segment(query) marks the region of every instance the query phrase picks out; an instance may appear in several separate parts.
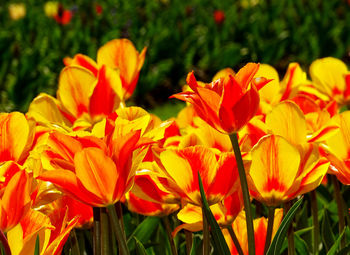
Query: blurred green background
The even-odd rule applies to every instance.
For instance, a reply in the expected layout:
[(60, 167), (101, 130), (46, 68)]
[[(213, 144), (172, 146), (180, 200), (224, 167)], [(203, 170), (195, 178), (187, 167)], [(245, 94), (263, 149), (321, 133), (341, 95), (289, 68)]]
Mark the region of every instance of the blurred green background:
[[(164, 106), (171, 94), (180, 91), (188, 72), (194, 70), (198, 79), (208, 82), (217, 71), (226, 67), (232, 67), (235, 71), (249, 61), (273, 64), (282, 76), (290, 62), (299, 62), (306, 72), (311, 61), (321, 57), (332, 56), (342, 59), (349, 65), (350, 37), (350, 6), (347, 0), (266, 0), (216, 1), (202, 0), (104, 1), (94, 2), (89, 0), (61, 1), (61, 11), (66, 10), (71, 12), (73, 18), (65, 25), (58, 24), (55, 19), (46, 15), (44, 8), (48, 1), (36, 0), (21, 1), (26, 11), (22, 18), (15, 20), (10, 16), (9, 5), (21, 2), (13, 0), (0, 3), (0, 111), (27, 110), (29, 103), (38, 93), (43, 92), (55, 95), (59, 73), (63, 66), (63, 57), (83, 53), (95, 59), (98, 48), (108, 41), (115, 38), (129, 38), (140, 52), (144, 46), (148, 46), (145, 63), (141, 71), (138, 86), (130, 102), (167, 117), (173, 106)], [(169, 104), (179, 105), (172, 100)]]

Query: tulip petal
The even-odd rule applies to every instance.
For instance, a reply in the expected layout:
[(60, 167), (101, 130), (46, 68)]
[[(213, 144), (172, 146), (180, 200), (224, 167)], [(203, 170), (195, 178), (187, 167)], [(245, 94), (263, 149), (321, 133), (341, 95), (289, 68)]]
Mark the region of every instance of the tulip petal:
[(285, 194), (293, 185), (299, 169), (300, 157), (299, 151), (282, 137), (271, 135), (262, 138), (259, 142), (252, 150), (252, 161), (249, 173), (250, 178), (253, 182), (253, 185), (258, 193), (257, 198), (263, 200), (268, 206), (276, 206), (283, 202), (285, 198)]
[(19, 223), (21, 219), (25, 216), (29, 209), (31, 201), (29, 191), (30, 193), (30, 189), (29, 176), (24, 170), (20, 170), (11, 178), (6, 187), (4, 193), (2, 197), (1, 206), (5, 212), (7, 216), (6, 225), (3, 225), (4, 221), (3, 220), (4, 215), (2, 215), (1, 224), (1, 230), (5, 232)]
[(74, 161), (76, 172), (77, 177), (85, 188), (102, 199), (104, 204), (107, 205), (113, 204), (116, 202), (113, 196), (115, 187), (118, 177), (118, 173), (115, 165), (111, 158), (110, 158), (100, 149), (90, 147), (92, 148), (86, 148), (79, 152), (75, 153)]
[(294, 102), (288, 101), (284, 101), (273, 108), (273, 109), (266, 117), (266, 123), (268, 127), (272, 129), (272, 134), (279, 135), (283, 137), (293, 144), (303, 144), (307, 142), (307, 138), (306, 121), (304, 115), (300, 109)]
[(89, 111), (92, 116), (101, 115), (107, 116), (113, 112), (119, 105), (121, 101), (122, 95), (122, 87), (120, 78), (118, 74), (115, 70), (109, 68), (103, 65), (100, 69), (98, 73), (98, 80), (91, 97), (89, 107)]
[(30, 140), (31, 131), (27, 120), (23, 114), (18, 112), (13, 112), (11, 113), (1, 113), (0, 116), (0, 162), (12, 160), (17, 162), (21, 160), (25, 152), (26, 154), (27, 145)]
[(259, 64), (251, 63), (249, 63), (244, 66), (244, 67), (240, 69), (236, 75), (234, 77), (238, 82), (241, 86), (244, 92), (248, 87), (248, 86), (252, 80), (259, 68)]
[(76, 54), (73, 59), (71, 59), (68, 61), (64, 61), (65, 65), (67, 66), (72, 65), (76, 65), (81, 66), (87, 69), (93, 73), (95, 77), (97, 77), (98, 71), (97, 63), (94, 60), (87, 56), (82, 54)]
[(93, 193), (85, 189), (85, 188), (80, 182), (72, 171), (60, 169), (61, 170), (56, 170), (46, 171), (39, 175), (37, 179), (50, 182), (69, 195), (82, 202), (92, 206), (100, 206), (102, 203), (100, 198)]
[(76, 66), (69, 66), (64, 68), (60, 75), (58, 88), (57, 93), (57, 97), (62, 103), (62, 104), (67, 111), (77, 118), (78, 118), (84, 113), (88, 113), (89, 105), (89, 100), (95, 87), (97, 79), (90, 71), (82, 67)]
[(345, 88), (345, 82), (344, 75), (348, 72), (345, 63), (338, 59), (331, 57), (326, 58), (318, 59), (313, 62), (310, 66), (310, 70), (309, 70), (311, 78), (315, 82), (315, 86), (322, 92), (326, 94), (331, 97), (335, 98), (337, 102), (341, 102), (341, 98), (339, 96), (344, 92)]

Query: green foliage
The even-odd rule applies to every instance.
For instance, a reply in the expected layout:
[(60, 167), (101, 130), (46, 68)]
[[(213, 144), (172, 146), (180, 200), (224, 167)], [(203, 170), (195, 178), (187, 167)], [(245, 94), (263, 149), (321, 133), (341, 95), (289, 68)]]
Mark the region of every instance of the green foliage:
[[(288, 229), (291, 224), (298, 209), (302, 203), (302, 198), (293, 204), (293, 205), (289, 210), (287, 214), (284, 216), (282, 221), (269, 248), (267, 252), (267, 255), (276, 255), (280, 254), (280, 251), (282, 247), (284, 239), (285, 239), (287, 232)], [(296, 248), (301, 246), (298, 245)]]
[[(283, 73), (289, 63), (293, 61), (300, 62), (304, 67), (310, 64), (316, 58), (328, 56), (344, 58), (349, 50), (350, 40), (350, 8), (344, 0), (328, 1), (319, 0), (311, 1), (300, 0), (266, 1), (208, 1), (196, 0), (114, 1), (110, 0), (101, 2), (103, 12), (99, 16), (95, 10), (96, 2), (83, 0), (69, 1), (61, 1), (64, 7), (75, 12), (70, 24), (60, 25), (52, 18), (46, 17), (43, 8), (46, 1), (40, 0), (25, 0), (27, 15), (21, 20), (10, 20), (8, 12), (8, 4), (19, 1), (10, 0), (0, 7), (0, 22), (1, 26), (0, 37), (0, 110), (5, 111), (18, 110), (25, 111), (33, 98), (41, 91), (54, 95), (57, 88), (58, 76), (63, 66), (62, 59), (66, 56), (73, 56), (78, 53), (83, 53), (95, 59), (98, 48), (111, 39), (125, 37), (131, 39), (139, 50), (148, 45), (147, 56), (133, 100), (138, 105), (151, 108), (163, 102), (173, 93), (180, 90), (180, 86), (184, 84), (186, 74), (193, 69), (200, 80), (208, 81), (220, 68), (231, 67), (237, 70), (244, 62), (257, 61), (271, 64)], [(225, 20), (220, 24), (216, 24), (213, 17), (214, 10), (224, 10)]]
[(211, 211), (207, 200), (205, 194), (202, 181), (201, 178), (200, 174), (198, 171), (198, 176), (200, 192), (202, 201), (202, 212), (205, 216), (210, 226), (211, 230), (211, 240), (212, 238), (215, 254), (219, 254), (224, 255), (230, 254), (230, 251), (225, 240), (221, 230), (214, 216)]

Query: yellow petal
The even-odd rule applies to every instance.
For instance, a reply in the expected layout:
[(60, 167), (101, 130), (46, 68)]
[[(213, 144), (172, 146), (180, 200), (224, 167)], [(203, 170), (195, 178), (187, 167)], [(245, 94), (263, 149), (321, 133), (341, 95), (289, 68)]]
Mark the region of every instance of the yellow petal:
[(312, 79), (315, 83), (315, 86), (322, 92), (333, 98), (338, 102), (341, 102), (342, 98), (338, 96), (341, 95), (345, 89), (346, 84), (345, 83), (344, 75), (348, 72), (347, 67), (341, 60), (331, 57), (327, 57), (325, 58), (319, 59), (313, 62), (310, 66), (310, 75)]
[(333, 117), (332, 119), (335, 123), (339, 125), (339, 130), (332, 136), (328, 139), (327, 138), (327, 143), (330, 148), (335, 155), (340, 158), (344, 160), (349, 158), (350, 146), (350, 111), (346, 111)]
[(28, 149), (28, 143), (32, 141), (32, 131), (30, 126), (27, 120), (23, 114), (18, 112), (13, 112), (11, 113), (1, 113), (0, 116), (0, 162), (12, 160), (17, 162), (21, 160)]
[(298, 172), (300, 160), (300, 156), (299, 151), (286, 140), (283, 138), (278, 136), (270, 135), (271, 136), (266, 136), (260, 140), (258, 144), (252, 149), (252, 161), (249, 173), (249, 180), (252, 181), (258, 195), (257, 199), (265, 203), (270, 206), (276, 206), (283, 202), (286, 198), (285, 193), (290, 189), (293, 184)]
[(190, 190), (191, 190), (191, 186), (193, 182), (193, 176), (192, 172), (191, 167), (187, 160), (179, 156), (175, 151), (167, 150), (160, 154), (160, 159), (165, 168), (167, 172), (172, 178), (180, 189), (185, 193)]
[(221, 70), (216, 73), (213, 78), (212, 81), (215, 81), (221, 78), (224, 78), (230, 76), (228, 75), (234, 76), (235, 74), (234, 70), (231, 68), (225, 68)]
[(263, 101), (270, 102), (268, 103), (274, 102), (274, 100), (279, 91), (280, 88), (279, 83), (279, 77), (278, 73), (275, 68), (269, 65), (265, 64), (260, 64), (259, 68), (257, 72), (254, 77), (256, 78), (260, 77), (264, 77), (268, 79), (272, 79), (272, 81), (271, 81), (262, 88), (259, 91), (260, 97)]
[(84, 68), (77, 66), (69, 66), (64, 68), (60, 75), (58, 89), (57, 94), (57, 98), (61, 101), (64, 108), (76, 118), (80, 117), (83, 113), (87, 113), (89, 108), (89, 100), (97, 81), (96, 77), (88, 70)]
[(273, 108), (271, 112), (266, 117), (266, 122), (267, 126), (271, 129), (273, 134), (282, 136), (283, 137), (293, 144), (301, 144), (306, 143), (307, 139), (306, 121), (303, 113), (298, 106), (294, 103), (290, 101), (284, 101)]
[(37, 122), (41, 124), (58, 125), (63, 127), (67, 126), (71, 126), (70, 125), (69, 121), (65, 118), (59, 110), (58, 105), (59, 104), (58, 100), (51, 96), (44, 93), (41, 93), (33, 100), (29, 107), (29, 109), (27, 115), (30, 117), (34, 118)]
[(185, 223), (191, 224), (202, 221), (202, 211), (201, 207), (190, 204), (186, 204), (179, 212), (177, 215), (177, 218), (181, 221)]

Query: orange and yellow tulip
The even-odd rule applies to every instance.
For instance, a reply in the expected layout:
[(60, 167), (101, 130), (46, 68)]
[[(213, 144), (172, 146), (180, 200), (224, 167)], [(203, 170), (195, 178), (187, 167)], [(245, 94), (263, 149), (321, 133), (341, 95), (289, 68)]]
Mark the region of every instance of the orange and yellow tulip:
[(251, 154), (252, 159), (249, 173), (247, 177), (252, 197), (269, 206), (277, 206), (296, 197), (297, 196), (308, 192), (318, 187), (326, 173), (329, 166), (329, 162), (323, 158), (320, 157), (317, 144), (308, 143), (303, 146), (295, 146), (282, 137), (275, 135), (269, 135), (260, 139), (257, 145), (253, 147)]
[(136, 86), (139, 77), (139, 73), (143, 65), (147, 48), (146, 47), (139, 53), (136, 49), (131, 41), (127, 39), (116, 39), (107, 43), (103, 46), (99, 48), (97, 55), (97, 63), (100, 65), (105, 65), (111, 68), (119, 70), (121, 80), (124, 93), (123, 94), (123, 99), (125, 100), (129, 98), (132, 94)]
[(18, 225), (7, 233), (8, 241), (12, 254), (17, 255), (34, 254), (37, 237), (39, 237), (39, 251), (41, 255), (56, 255), (61, 254), (62, 250), (71, 230), (75, 227), (78, 222), (78, 216), (68, 221), (66, 208), (60, 208), (48, 215), (47, 215), (35, 210), (31, 210), (22, 220)]
[(89, 70), (79, 66), (72, 65), (63, 69), (60, 75), (59, 83), (57, 93), (57, 98), (61, 104), (61, 111), (73, 122), (81, 118), (93, 123), (110, 114), (118, 107), (121, 101), (121, 83), (117, 72), (103, 65), (98, 71), (96, 76)]
[[(220, 202), (210, 206), (210, 210), (212, 211), (213, 215), (218, 223), (220, 227), (224, 228), (232, 224), (243, 208), (243, 201), (242, 192), (240, 188), (233, 193), (224, 200)], [(174, 237), (180, 230), (185, 229), (194, 232), (198, 231), (203, 230), (203, 212), (201, 207), (196, 205), (191, 204), (187, 204), (177, 213), (177, 218), (184, 223), (175, 228), (172, 234)]]
[(160, 160), (164, 168), (164, 173), (168, 176), (167, 183), (163, 183), (168, 189), (176, 193), (186, 202), (201, 206), (202, 202), (199, 189), (198, 178), (198, 172), (199, 172), (203, 181), (203, 186), (209, 205), (211, 205), (223, 200), (234, 192), (239, 186), (238, 169), (237, 171), (235, 158), (233, 152), (226, 152), (217, 154), (210, 149), (202, 146), (193, 146), (182, 149), (176, 150), (166, 150), (160, 153)]
[(103, 207), (114, 204), (122, 198), (125, 193), (131, 189), (134, 179), (135, 172), (138, 166), (144, 157), (144, 153), (139, 152), (139, 148), (144, 144), (139, 143), (140, 137), (140, 131), (136, 131), (126, 134), (121, 134), (113, 139), (108, 147), (102, 140), (94, 137), (73, 137), (55, 132), (50, 135), (48, 142), (49, 148), (44, 152), (45, 158), (49, 163), (43, 167), (52, 169), (42, 173), (37, 179), (51, 182), (64, 192), (70, 195), (76, 199), (91, 206), (99, 207)]
[(331, 57), (327, 57), (325, 58), (317, 59), (311, 64), (309, 72), (313, 82), (313, 85), (322, 93), (329, 97), (334, 99), (339, 105), (343, 105), (348, 103), (350, 99), (350, 73), (345, 63), (338, 59)]
[[(261, 218), (255, 219), (253, 223), (254, 225), (254, 234), (256, 253), (258, 255), (263, 255), (264, 253), (265, 244), (267, 232), (267, 228), (268, 220), (262, 216)], [(242, 211), (235, 220), (232, 225), (233, 230), (236, 235), (244, 255), (248, 255), (248, 245), (246, 227), (245, 229), (246, 222), (245, 215), (243, 211)], [(278, 208), (275, 212), (273, 228), (272, 239), (274, 237), (278, 229), (283, 217), (283, 210)], [(232, 254), (236, 255), (238, 253), (229, 234), (227, 230), (223, 229), (223, 233)]]
[(187, 82), (192, 90), (176, 94), (170, 97), (179, 99), (190, 103), (194, 105), (195, 110), (200, 117), (216, 129), (223, 133), (232, 133), (237, 132), (254, 116), (258, 109), (259, 105), (259, 95), (258, 90), (270, 81), (264, 78), (253, 78), (259, 68), (259, 64), (249, 63), (244, 67), (234, 76), (225, 77), (208, 84), (199, 84), (194, 76), (193, 72), (188, 74), (187, 78)]

